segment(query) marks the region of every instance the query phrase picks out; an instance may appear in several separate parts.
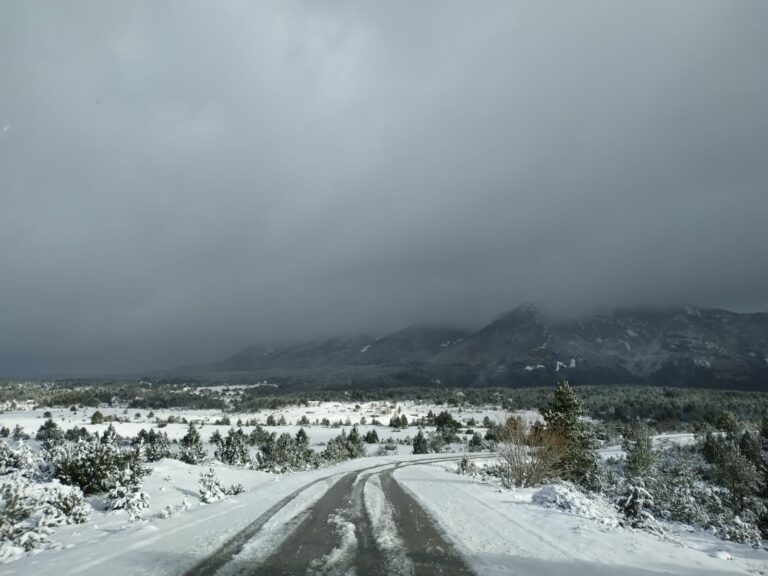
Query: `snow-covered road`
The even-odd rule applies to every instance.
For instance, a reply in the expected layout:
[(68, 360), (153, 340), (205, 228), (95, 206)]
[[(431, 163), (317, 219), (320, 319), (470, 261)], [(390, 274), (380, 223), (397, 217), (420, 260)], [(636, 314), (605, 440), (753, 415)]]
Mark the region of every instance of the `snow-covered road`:
[[(446, 456), (417, 456), (376, 457), (354, 460), (329, 468), (274, 477), (248, 492), (214, 504), (199, 507), (167, 519), (146, 521), (104, 536), (98, 525), (89, 523), (78, 527), (71, 540), (76, 543), (62, 550), (46, 550), (2, 566), (3, 575), (71, 576), (80, 575), (143, 575), (160, 576), (186, 574), (238, 574), (246, 565), (249, 570), (266, 560), (307, 516), (308, 512), (329, 493), (341, 494), (343, 501), (350, 478), (356, 493), (357, 516), (349, 516), (353, 508), (345, 500), (319, 523), (334, 542), (333, 550), (328, 551), (327, 566), (315, 569), (314, 574), (334, 574), (331, 568), (336, 559), (347, 558), (345, 548), (357, 546), (357, 531), (347, 529), (367, 515), (361, 513), (365, 483), (375, 471), (391, 470), (394, 466), (423, 461), (445, 460)], [(371, 534), (377, 541), (389, 537), (377, 523), (377, 531)], [(460, 456), (448, 456), (453, 461)], [(378, 550), (373, 540), (369, 543)]]
[[(277, 546), (265, 546), (265, 541), (272, 540), (269, 529), (264, 535), (249, 529), (228, 543), (218, 552), (188, 572), (185, 576), (243, 576), (247, 575), (290, 576), (341, 576), (350, 574), (380, 576), (410, 576), (414, 574), (440, 574), (446, 576), (470, 576), (472, 572), (420, 505), (393, 480), (391, 472), (416, 463), (401, 462), (346, 473), (306, 509), (284, 514), (279, 512), (292, 504), (293, 499), (287, 499), (271, 509), (272, 517), (283, 516), (280, 528), (282, 539)], [(431, 462), (456, 462), (457, 456), (431, 458)], [(254, 524), (264, 525), (264, 518)]]
[[(768, 559), (766, 552), (716, 540), (705, 534), (684, 534), (665, 539), (620, 528), (596, 514), (549, 509), (532, 501), (533, 489), (502, 490), (482, 481), (455, 473), (457, 455), (409, 456), (363, 458), (325, 469), (278, 476), (260, 475), (249, 491), (224, 501), (196, 508), (167, 519), (151, 518), (104, 536), (104, 528), (88, 524), (79, 526), (67, 549), (45, 551), (2, 566), (2, 575), (71, 576), (75, 575), (228, 576), (254, 574), (273, 575), (345, 576), (435, 574), (525, 575), (530, 574), (638, 575), (671, 574), (712, 576), (765, 572)], [(166, 472), (169, 462), (160, 466)]]

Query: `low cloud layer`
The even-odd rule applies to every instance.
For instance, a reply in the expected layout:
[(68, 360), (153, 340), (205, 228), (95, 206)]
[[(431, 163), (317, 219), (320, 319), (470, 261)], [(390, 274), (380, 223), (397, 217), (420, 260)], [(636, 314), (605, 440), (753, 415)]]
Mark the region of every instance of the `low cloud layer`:
[(714, 0), (617, 2), (233, 2), (35, 3), (13, 0), (0, 4), (0, 374), (120, 372), (214, 360), (250, 343), (365, 331), (380, 334), (411, 323), (436, 322), (475, 326), (524, 301), (536, 301), (562, 314), (618, 306), (695, 304), (747, 311), (768, 309), (768, 75), (766, 71), (768, 4), (761, 0), (733, 2)]

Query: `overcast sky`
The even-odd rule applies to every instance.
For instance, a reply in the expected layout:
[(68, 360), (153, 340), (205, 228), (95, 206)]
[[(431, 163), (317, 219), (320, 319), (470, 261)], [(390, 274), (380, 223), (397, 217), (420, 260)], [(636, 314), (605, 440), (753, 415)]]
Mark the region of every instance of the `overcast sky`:
[(251, 343), (357, 332), (379, 335), (412, 323), (446, 323), (474, 327), (527, 300), (557, 311), (578, 312), (617, 306), (695, 304), (748, 311), (768, 309), (768, 1), (701, 0), (468, 2), (140, 2), (4, 0), (0, 5), (0, 374), (90, 373), (138, 370), (219, 359)]

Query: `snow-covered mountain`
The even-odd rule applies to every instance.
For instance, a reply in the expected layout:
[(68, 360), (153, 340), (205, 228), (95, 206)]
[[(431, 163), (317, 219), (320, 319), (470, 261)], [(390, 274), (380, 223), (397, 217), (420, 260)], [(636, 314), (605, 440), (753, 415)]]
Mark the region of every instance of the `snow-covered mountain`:
[(295, 370), (304, 370), (303, 378), (311, 383), (311, 370), (321, 371), (324, 384), (332, 381), (334, 371), (344, 371), (345, 380), (396, 372), (401, 384), (426, 384), (523, 386), (539, 383), (550, 383), (556, 378), (566, 378), (577, 384), (627, 383), (636, 382), (681, 386), (718, 386), (761, 390), (768, 382), (768, 313), (741, 314), (718, 309), (678, 308), (663, 310), (627, 309), (575, 319), (563, 320), (549, 317), (533, 305), (527, 304), (499, 316), (491, 323), (474, 332), (455, 328), (412, 326), (381, 338), (365, 336), (319, 340), (279, 346), (251, 346), (215, 366), (216, 370), (289, 373)]

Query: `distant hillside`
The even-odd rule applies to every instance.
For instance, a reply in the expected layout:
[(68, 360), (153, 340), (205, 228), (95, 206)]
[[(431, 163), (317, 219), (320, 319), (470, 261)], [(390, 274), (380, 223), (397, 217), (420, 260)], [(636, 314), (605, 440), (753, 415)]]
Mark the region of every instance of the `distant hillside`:
[(681, 308), (665, 310), (628, 309), (566, 321), (549, 318), (532, 305), (524, 305), (502, 315), (476, 332), (456, 328), (412, 326), (384, 337), (360, 336), (349, 338), (335, 338), (275, 346), (268, 345), (252, 346), (213, 367), (217, 371), (251, 372), (265, 375), (297, 376), (308, 385), (333, 385), (335, 374), (344, 385), (390, 385), (522, 386), (551, 383), (559, 378), (567, 378), (576, 384), (643, 383), (662, 385), (766, 389), (768, 382), (768, 313), (740, 314), (718, 309)]

